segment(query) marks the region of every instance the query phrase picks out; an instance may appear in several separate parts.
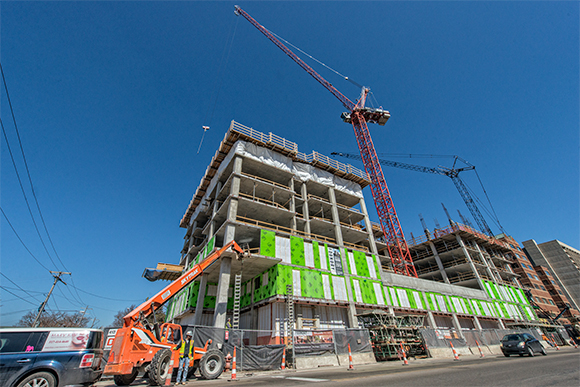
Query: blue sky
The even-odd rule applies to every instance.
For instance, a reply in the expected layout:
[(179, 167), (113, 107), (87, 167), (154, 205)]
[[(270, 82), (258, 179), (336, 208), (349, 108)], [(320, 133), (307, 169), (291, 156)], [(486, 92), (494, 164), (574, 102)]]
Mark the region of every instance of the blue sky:
[[(54, 265), (39, 239), (28, 211), (4, 139), (2, 143), (1, 206), (21, 239), (46, 269), (72, 271), (68, 288), (59, 283), (48, 306), (52, 310), (77, 311), (89, 306), (88, 315), (107, 327), (117, 311), (154, 294), (168, 283), (150, 283), (141, 277), (144, 268), (161, 262), (178, 263), (184, 232), (178, 225), (201, 177), (232, 119), (263, 132), (272, 132), (298, 143), (301, 152), (358, 152), (352, 127), (340, 121), (341, 103), (242, 18), (233, 15), (233, 2), (1, 2), (1, 60), (36, 195), (58, 256), (53, 251), (38, 218), (4, 90), (1, 101), (2, 119), (29, 201)], [(237, 3), (263, 25), (356, 82), (370, 87), (379, 105), (392, 113), (386, 127), (370, 126), (377, 152), (395, 154), (457, 154), (476, 166), (503, 228), (520, 242), (531, 239), (541, 242), (557, 239), (579, 249), (579, 6), (577, 2), (241, 2)], [(384, 172), (406, 237), (423, 233), (418, 216), (421, 212), (432, 230), (435, 220), (445, 226), (442, 201), (458, 221), (457, 209), (470, 216), (450, 178), (385, 167)], [(17, 285), (1, 277), (0, 325), (15, 324), (26, 311), (37, 309), (52, 284), (52, 276), (29, 254), (2, 217), (0, 272)], [(361, 90), (313, 62), (308, 63), (354, 102)], [(451, 165), (447, 159), (408, 158), (389, 159), (423, 165)], [(474, 173), (464, 171), (463, 178), (479, 197), (485, 198)], [(197, 155), (203, 125), (211, 126)], [(373, 208), (371, 194), (366, 189), (367, 207)]]

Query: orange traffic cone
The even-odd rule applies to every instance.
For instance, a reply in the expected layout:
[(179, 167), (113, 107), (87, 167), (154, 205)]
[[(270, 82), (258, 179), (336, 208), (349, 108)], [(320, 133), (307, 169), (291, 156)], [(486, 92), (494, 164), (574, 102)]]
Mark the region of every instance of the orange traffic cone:
[(171, 384), (171, 380), (173, 372), (173, 366), (174, 362), (173, 359), (171, 359), (169, 365), (168, 373), (165, 382), (165, 386), (170, 386)]
[(552, 338), (552, 341), (554, 345), (556, 348), (556, 350), (560, 350), (560, 349), (554, 338)]
[(408, 362), (404, 348), (401, 342), (400, 345), (403, 358), (403, 365), (408, 365)]
[(481, 348), (477, 340), (476, 341), (476, 342), (480, 355), (481, 358), (485, 357)]
[(351, 352), (350, 344), (348, 344), (349, 360), (349, 364), (348, 371), (354, 370), (352, 357)]
[(571, 338), (570, 343), (570, 344), (574, 346), (575, 348), (579, 348), (578, 347), (577, 343), (573, 340)]
[(285, 370), (286, 356), (285, 357), (286, 348), (284, 348), (283, 351), (282, 362), (281, 366), (281, 370)]
[(456, 361), (460, 360), (459, 359), (457, 352), (454, 347), (451, 341), (449, 342), (450, 344), (453, 352), (454, 360)]
[(232, 368), (230, 381), (237, 381), (236, 370), (236, 347), (234, 347), (234, 350), (232, 364)]

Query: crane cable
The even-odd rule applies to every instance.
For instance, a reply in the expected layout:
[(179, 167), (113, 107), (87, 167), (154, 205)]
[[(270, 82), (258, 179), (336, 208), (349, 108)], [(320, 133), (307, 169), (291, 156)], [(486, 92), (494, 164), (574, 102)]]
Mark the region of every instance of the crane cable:
[[(204, 139), (205, 133), (211, 126), (211, 124), (219, 96), (223, 82), (222, 69), (226, 67), (229, 60), (230, 55), (239, 20), (239, 18), (236, 18), (236, 23), (230, 28), (231, 40), (227, 41), (223, 51), (219, 69), (217, 77), (219, 81), (216, 94), (213, 105), (211, 108), (211, 113), (207, 126), (203, 126), (204, 131), (196, 154), (199, 154)], [(207, 117), (209, 112), (209, 108), (202, 122), (206, 123)], [(224, 60), (224, 55), (225, 57), (225, 63)], [(233, 33), (231, 32), (233, 28)]]
[(302, 53), (321, 65), (338, 75), (349, 82), (360, 88), (363, 88), (363, 86), (346, 76), (335, 70), (324, 63), (304, 51), (273, 32), (269, 30), (264, 27), (265, 29), (273, 35), (287, 44), (291, 46)]

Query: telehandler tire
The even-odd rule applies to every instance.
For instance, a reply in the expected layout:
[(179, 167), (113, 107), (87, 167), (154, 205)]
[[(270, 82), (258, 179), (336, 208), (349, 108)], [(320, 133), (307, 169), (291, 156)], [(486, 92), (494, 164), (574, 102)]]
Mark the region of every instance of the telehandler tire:
[(118, 386), (126, 386), (131, 384), (136, 378), (138, 374), (138, 369), (134, 368), (132, 373), (131, 374), (123, 375), (114, 375), (113, 379), (114, 379), (115, 384)]
[(152, 385), (163, 386), (170, 372), (169, 368), (172, 352), (168, 349), (160, 349), (154, 356), (150, 364), (148, 371), (149, 380), (149, 384)]
[(219, 377), (223, 371), (225, 364), (225, 360), (224, 356), (222, 352), (216, 349), (211, 350), (207, 351), (200, 361), (199, 369), (201, 376), (205, 379), (215, 379)]

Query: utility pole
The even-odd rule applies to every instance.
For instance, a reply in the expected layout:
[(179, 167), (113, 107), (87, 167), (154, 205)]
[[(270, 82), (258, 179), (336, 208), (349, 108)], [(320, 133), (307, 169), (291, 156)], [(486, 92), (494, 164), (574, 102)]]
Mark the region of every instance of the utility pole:
[(54, 281), (52, 286), (45, 300), (41, 305), (38, 313), (32, 326), (33, 327), (37, 327), (37, 324), (40, 317), (46, 305), (47, 304), (52, 292), (58, 281), (62, 282), (63, 284), (68, 285), (59, 277), (63, 274), (66, 274), (71, 275), (71, 272), (54, 271), (50, 271), (54, 278)]
[(86, 313), (88, 309), (93, 309), (88, 307), (90, 306), (88, 304), (85, 309), (80, 311), (81, 313), (82, 311), (82, 314), (80, 318), (78, 323), (81, 324)]

